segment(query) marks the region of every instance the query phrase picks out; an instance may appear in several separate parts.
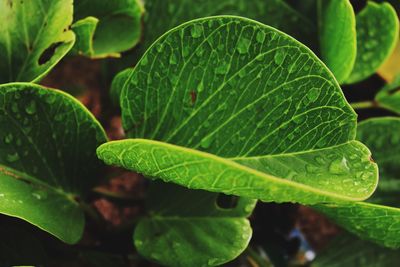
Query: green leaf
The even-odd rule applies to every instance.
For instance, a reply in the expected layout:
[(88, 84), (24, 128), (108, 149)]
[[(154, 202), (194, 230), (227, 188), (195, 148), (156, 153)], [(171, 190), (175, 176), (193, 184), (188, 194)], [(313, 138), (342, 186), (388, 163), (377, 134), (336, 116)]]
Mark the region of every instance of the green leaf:
[[(311, 44), (311, 40), (315, 33), (316, 29), (308, 19), (303, 16), (282, 0), (255, 0), (251, 1), (243, 0), (220, 0), (217, 5), (214, 0), (204, 0), (200, 2), (191, 0), (149, 0), (144, 2), (147, 15), (144, 21), (145, 31), (143, 48), (147, 49), (156, 39), (169, 30), (187, 21), (203, 17), (219, 15), (237, 15), (250, 18), (279, 29), (294, 36), (300, 40)], [(195, 4), (196, 8), (192, 8)]]
[(389, 110), (394, 112), (398, 114), (400, 114), (400, 91), (399, 93), (400, 85), (400, 75), (397, 75), (394, 80), (390, 83), (384, 86), (377, 94), (375, 98), (375, 102), (376, 101), (378, 106)]
[(335, 76), (339, 83), (345, 81), (352, 71), (355, 61), (357, 52), (356, 35), (356, 25), (355, 16), (352, 5), (350, 4), (349, 0), (323, 0), (319, 0), (318, 3), (320, 39), (320, 49), (321, 57)]
[[(236, 206), (229, 209), (222, 208), (217, 205), (217, 194), (196, 190), (190, 190), (171, 184), (153, 183), (149, 193), (148, 209), (152, 216), (140, 221), (136, 228), (134, 238), (135, 245), (140, 253), (146, 257), (167, 266), (213, 266), (222, 264), (231, 260), (236, 257), (246, 248), (251, 236), (252, 231), (249, 222), (246, 218), (251, 212), (256, 204), (255, 200), (240, 198)], [(174, 202), (172, 206), (170, 202), (172, 198)]]
[(202, 152), (165, 143), (143, 139), (125, 140), (108, 142), (98, 148), (98, 155), (106, 164), (120, 166), (143, 174), (148, 177), (159, 178), (166, 182), (173, 182), (192, 189), (200, 189), (258, 199), (268, 202), (295, 202), (305, 204), (313, 204), (321, 202), (333, 202), (351, 200), (363, 200), (370, 196), (376, 187), (377, 181), (377, 167), (369, 161), (369, 151), (361, 143), (354, 141), (334, 147), (302, 153), (293, 153), (255, 157), (226, 159)]
[(94, 17), (87, 17), (74, 23), (71, 28), (75, 32), (76, 36), (76, 41), (71, 53), (74, 54), (93, 56), (95, 53), (93, 49), (93, 40), (94, 36), (99, 20)]
[[(121, 99), (123, 126), (129, 137), (159, 140), (170, 144), (147, 140), (131, 140), (109, 143), (98, 148), (98, 156), (109, 163), (123, 165), (185, 186), (276, 201), (301, 201), (309, 203), (363, 199), (371, 194), (376, 184), (377, 167), (370, 162), (368, 149), (354, 141), (356, 127), (356, 115), (346, 101), (334, 77), (322, 62), (306, 47), (282, 32), (251, 20), (232, 16), (222, 16), (195, 20), (184, 24), (166, 33), (152, 45), (136, 66), (124, 86)], [(342, 171), (357, 174), (352, 162), (357, 162), (365, 168), (366, 175), (371, 174), (365, 183), (360, 183), (353, 192), (332, 187), (315, 188), (310, 175), (309, 185), (280, 178), (296, 178), (292, 176), (276, 177), (234, 162), (228, 158), (241, 158), (286, 155), (287, 162), (308, 158), (311, 154), (293, 158), (291, 154), (309, 152), (315, 157), (320, 153), (342, 156), (337, 159), (327, 158), (319, 172), (325, 177), (329, 176), (326, 164), (332, 164), (332, 177), (338, 177), (337, 186), (343, 181)], [(154, 163), (162, 163), (172, 168), (160, 177)], [(199, 164), (186, 169), (192, 173), (185, 173), (185, 166), (199, 160)], [(153, 150), (166, 156), (151, 157)], [(305, 163), (295, 171), (304, 173)], [(182, 173), (175, 172), (174, 168), (181, 168)], [(355, 152), (356, 157), (351, 156), (350, 151)], [(293, 195), (287, 192), (294, 189)], [(347, 156), (351, 164), (347, 165)], [(170, 205), (175, 204), (172, 198)]]
[(141, 18), (144, 10), (140, 0), (107, 1), (85, 0), (79, 0), (74, 5), (75, 10), (74, 15), (74, 19), (76, 22), (73, 29), (78, 37), (78, 41), (76, 49), (80, 53), (93, 58), (112, 57), (119, 57), (121, 52), (127, 51), (135, 46), (139, 42), (141, 34)]
[(361, 240), (349, 234), (343, 234), (333, 240), (331, 244), (320, 253), (317, 256), (315, 260), (311, 265), (313, 267), (353, 267), (357, 266), (368, 267), (385, 267), (396, 266), (400, 261), (400, 255), (398, 250), (393, 250), (381, 247), (370, 242)]
[(346, 83), (354, 83), (365, 79), (375, 73), (379, 67), (383, 64), (393, 51), (397, 42), (399, 34), (399, 25), (398, 18), (394, 9), (389, 3), (383, 3), (379, 4), (369, 1), (368, 1), (366, 6), (356, 17), (357, 43), (357, 55), (354, 67), (351, 74), (346, 81)]
[(0, 213), (20, 218), (52, 234), (67, 243), (76, 243), (80, 238), (83, 230), (84, 222), (83, 212), (76, 199), (82, 198), (98, 179), (97, 174), (100, 168), (100, 164), (95, 155), (95, 148), (106, 140), (105, 134), (100, 125), (88, 111), (74, 98), (62, 92), (27, 83), (12, 83), (0, 86), (0, 124), (2, 128), (0, 136), (0, 149), (1, 153), (0, 162)]
[[(398, 195), (400, 189), (399, 176), (399, 171), (400, 139), (399, 135), (400, 129), (400, 118), (374, 118), (360, 123), (358, 130), (358, 139), (364, 142), (370, 147), (373, 152), (374, 158), (379, 165), (381, 179), (376, 192), (369, 201), (376, 203), (398, 207), (400, 203)], [(400, 228), (400, 209), (386, 206), (360, 202), (358, 203), (350, 203), (343, 205), (318, 206), (317, 209), (323, 212), (347, 230), (363, 238), (391, 248), (400, 248), (400, 236), (398, 235)]]
[(0, 83), (19, 81), (36, 81), (40, 79), (56, 65), (60, 60), (73, 46), (75, 39), (74, 33), (68, 29), (72, 21), (72, 0), (39, 0), (35, 1), (0, 1), (0, 59)]
[(133, 69), (132, 68), (128, 68), (118, 73), (113, 79), (111, 85), (110, 92), (110, 96), (111, 100), (114, 105), (119, 106), (121, 92), (124, 85), (127, 80), (131, 74), (131, 73)]
[(367, 144), (373, 152), (374, 159), (379, 165), (380, 180), (376, 191), (370, 201), (378, 203), (400, 207), (400, 200), (398, 197), (400, 190), (400, 166), (399, 162), (400, 156), (400, 119), (393, 117), (387, 117), (383, 118), (375, 118), (364, 121), (359, 124), (357, 138)]

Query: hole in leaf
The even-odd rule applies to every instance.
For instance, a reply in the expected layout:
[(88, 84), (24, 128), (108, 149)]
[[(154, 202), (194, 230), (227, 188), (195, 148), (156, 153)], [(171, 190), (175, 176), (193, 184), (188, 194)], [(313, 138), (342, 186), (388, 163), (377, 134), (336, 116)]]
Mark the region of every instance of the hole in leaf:
[(63, 42), (58, 42), (51, 45), (44, 51), (43, 52), (40, 56), (38, 60), (39, 65), (42, 65), (49, 61), (53, 56), (56, 50), (62, 43)]
[(353, 7), (354, 11), (357, 14), (358, 13), (366, 6), (367, 2), (366, 0), (352, 0), (350, 1)]
[(216, 202), (217, 206), (223, 209), (232, 209), (237, 207), (238, 203), (239, 197), (231, 195), (227, 195), (222, 193), (220, 193), (217, 198)]

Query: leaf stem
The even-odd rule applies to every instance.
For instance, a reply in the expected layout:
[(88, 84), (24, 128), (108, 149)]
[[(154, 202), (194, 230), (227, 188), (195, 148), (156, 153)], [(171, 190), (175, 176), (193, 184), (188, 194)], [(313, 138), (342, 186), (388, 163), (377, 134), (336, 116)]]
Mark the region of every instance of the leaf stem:
[(374, 101), (363, 101), (359, 102), (354, 102), (349, 104), (351, 105), (353, 109), (362, 109), (373, 108), (377, 107), (377, 103)]

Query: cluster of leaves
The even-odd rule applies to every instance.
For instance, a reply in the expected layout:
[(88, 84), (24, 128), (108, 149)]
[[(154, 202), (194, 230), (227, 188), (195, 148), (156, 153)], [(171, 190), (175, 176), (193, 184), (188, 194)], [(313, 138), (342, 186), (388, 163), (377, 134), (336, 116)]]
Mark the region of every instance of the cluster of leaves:
[[(78, 243), (83, 233), (88, 194), (101, 179), (102, 162), (140, 173), (152, 180), (148, 193), (148, 215), (136, 224), (133, 237), (136, 250), (146, 258), (167, 266), (216, 266), (233, 260), (248, 247), (252, 232), (248, 218), (258, 201), (300, 203), (320, 211), (351, 233), (367, 241), (361, 241), (352, 236), (346, 238), (365, 247), (365, 258), (373, 249), (385, 256), (400, 247), (400, 211), (397, 207), (398, 169), (396, 160), (400, 152), (400, 119), (395, 117), (370, 119), (357, 124), (357, 115), (345, 98), (340, 85), (351, 84), (364, 80), (378, 71), (388, 73), (383, 66), (395, 48), (399, 34), (398, 18), (392, 4), (369, 2), (356, 14), (349, 0), (314, 0), (291, 3), (280, 0), (241, 0), (201, 1), (195, 9), (192, 0), (146, 0), (144, 7), (138, 0), (110, 1), (84, 1), (60, 0), (12, 1), (0, 0), (0, 103), (0, 150), (0, 213), (23, 219), (69, 244)], [(78, 54), (92, 58), (117, 57), (140, 42), (133, 54), (122, 59), (134, 66), (115, 75), (109, 97), (120, 104), (123, 126), (127, 139), (109, 142), (101, 125), (85, 107), (68, 94), (36, 84), (65, 56)], [(398, 90), (400, 83), (400, 77), (387, 84), (371, 102), (353, 104), (354, 107), (374, 106), (400, 113)], [(239, 196), (237, 204), (230, 208), (221, 208), (216, 201), (221, 194)], [(340, 240), (316, 261), (315, 265), (326, 266), (336, 259), (330, 253), (342, 244)], [(378, 186), (378, 170), (367, 146), (371, 149), (379, 168), (380, 181)]]

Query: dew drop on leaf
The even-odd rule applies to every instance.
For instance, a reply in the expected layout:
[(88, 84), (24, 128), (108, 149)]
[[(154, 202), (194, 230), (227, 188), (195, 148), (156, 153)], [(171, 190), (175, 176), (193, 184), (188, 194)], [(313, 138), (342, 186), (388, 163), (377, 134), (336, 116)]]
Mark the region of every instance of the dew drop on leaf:
[(213, 137), (211, 136), (207, 136), (209, 137), (206, 137), (202, 139), (200, 144), (202, 148), (206, 149), (209, 148), (213, 140)]
[(202, 35), (203, 31), (203, 26), (199, 24), (195, 24), (191, 29), (191, 36), (194, 38), (198, 38)]
[(12, 163), (18, 161), (20, 159), (19, 154), (15, 152), (16, 153), (9, 154), (6, 156), (6, 160), (10, 163)]
[(264, 43), (265, 37), (266, 36), (265, 32), (261, 31), (258, 31), (256, 37), (257, 42), (262, 43), (260, 44)]
[(274, 61), (277, 65), (281, 65), (283, 62), (285, 57), (285, 53), (281, 50), (279, 50), (275, 53), (274, 57)]
[(32, 100), (26, 105), (25, 110), (25, 112), (30, 115), (32, 115), (36, 113), (36, 102)]
[(349, 172), (349, 167), (348, 167), (346, 158), (342, 157), (344, 158), (341, 158), (333, 160), (329, 166), (329, 172), (333, 174), (344, 174), (348, 172)]
[(7, 144), (9, 144), (13, 141), (13, 137), (12, 133), (7, 134), (4, 138), (4, 142)]
[(251, 41), (248, 39), (244, 37), (243, 37), (239, 39), (237, 46), (237, 50), (239, 53), (240, 54), (245, 54), (249, 52), (249, 48)]

